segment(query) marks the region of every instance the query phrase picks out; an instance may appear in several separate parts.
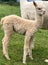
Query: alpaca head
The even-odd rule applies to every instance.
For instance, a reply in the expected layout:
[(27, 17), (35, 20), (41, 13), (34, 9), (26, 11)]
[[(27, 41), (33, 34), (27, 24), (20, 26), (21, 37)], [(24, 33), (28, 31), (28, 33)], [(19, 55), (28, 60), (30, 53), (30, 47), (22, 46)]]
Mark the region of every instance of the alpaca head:
[(36, 9), (36, 13), (40, 16), (44, 15), (45, 13), (45, 9), (41, 7), (40, 7), (36, 4), (37, 3), (33, 1), (33, 3)]

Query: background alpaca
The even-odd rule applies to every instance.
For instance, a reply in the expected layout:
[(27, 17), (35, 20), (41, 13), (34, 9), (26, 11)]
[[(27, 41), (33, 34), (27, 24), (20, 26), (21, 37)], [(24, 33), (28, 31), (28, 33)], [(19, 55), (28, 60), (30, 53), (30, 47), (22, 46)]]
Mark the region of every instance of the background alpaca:
[(8, 43), (10, 39), (10, 37), (12, 34), (14, 30), (19, 33), (21, 34), (25, 34), (24, 48), (23, 61), (23, 63), (26, 63), (26, 57), (29, 53), (29, 58), (30, 56), (31, 60), (33, 60), (32, 53), (32, 46), (31, 48), (32, 45), (34, 34), (42, 25), (43, 23), (42, 19), (43, 21), (43, 14), (45, 14), (45, 10), (42, 8), (38, 7), (38, 6), (34, 1), (33, 3), (36, 9), (36, 16), (37, 16), (36, 20), (30, 20), (24, 19), (18, 16), (14, 15), (10, 15), (5, 17), (1, 19), (1, 22), (3, 26), (2, 25), (4, 32), (4, 37), (2, 41), (3, 47), (3, 53), (8, 60), (10, 60), (8, 53), (8, 48), (7, 50)]
[[(35, 19), (35, 13), (34, 15), (35, 11), (35, 7), (33, 6), (33, 2), (27, 2), (27, 0), (20, 0), (20, 4), (21, 12), (21, 16), (24, 18), (31, 19)], [(42, 5), (43, 7), (42, 3), (44, 2), (41, 1), (37, 2), (39, 7), (40, 6)]]
[[(20, 4), (21, 14), (22, 18), (28, 19), (32, 20), (30, 19), (35, 20), (36, 19), (35, 16), (36, 18), (35, 11), (36, 13), (35, 8), (35, 6), (34, 8), (33, 2), (27, 2), (27, 0), (20, 0)], [(42, 4), (44, 3), (42, 1), (38, 1), (37, 3), (39, 7), (44, 6)], [(32, 48), (34, 48), (34, 39), (33, 41)]]
[[(35, 19), (36, 15), (35, 17), (35, 7), (33, 6), (33, 2), (27, 2), (27, 0), (20, 0), (20, 3), (21, 15), (23, 18), (31, 19)], [(42, 28), (48, 29), (48, 1), (36, 1), (38, 5), (39, 6), (44, 7), (46, 10), (47, 11), (44, 17), (44, 22)]]

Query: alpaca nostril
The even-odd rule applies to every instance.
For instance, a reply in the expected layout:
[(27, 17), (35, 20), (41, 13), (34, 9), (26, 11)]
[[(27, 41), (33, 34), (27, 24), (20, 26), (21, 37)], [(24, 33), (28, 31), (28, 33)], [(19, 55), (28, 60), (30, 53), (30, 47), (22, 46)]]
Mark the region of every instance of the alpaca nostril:
[(43, 9), (41, 10), (45, 13), (46, 12), (45, 9)]
[(45, 14), (46, 11), (42, 12)]
[(45, 14), (46, 10), (45, 12), (45, 9), (42, 9), (43, 14)]
[(44, 12), (46, 12), (45, 9)]
[(45, 9), (44, 12), (46, 12)]

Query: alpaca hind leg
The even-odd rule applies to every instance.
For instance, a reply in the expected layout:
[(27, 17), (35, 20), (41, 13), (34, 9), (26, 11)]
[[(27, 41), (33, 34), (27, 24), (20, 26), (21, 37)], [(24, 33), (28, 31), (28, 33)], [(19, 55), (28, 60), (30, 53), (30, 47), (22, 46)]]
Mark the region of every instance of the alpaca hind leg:
[(6, 59), (10, 60), (8, 53), (8, 49), (7, 46), (8, 48), (9, 37), (6, 35), (5, 35), (2, 41), (3, 47), (3, 53), (6, 58)]
[(3, 25), (4, 37), (2, 41), (3, 47), (3, 53), (5, 57), (9, 60), (10, 60), (8, 53), (8, 44), (11, 36), (13, 32), (13, 29), (12, 24), (8, 23), (4, 24)]

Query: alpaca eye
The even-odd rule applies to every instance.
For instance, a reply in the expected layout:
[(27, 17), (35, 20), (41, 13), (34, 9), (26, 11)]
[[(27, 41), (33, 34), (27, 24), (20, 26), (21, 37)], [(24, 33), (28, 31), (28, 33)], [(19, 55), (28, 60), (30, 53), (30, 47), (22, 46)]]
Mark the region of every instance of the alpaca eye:
[(38, 8), (38, 10), (41, 10), (43, 8)]

